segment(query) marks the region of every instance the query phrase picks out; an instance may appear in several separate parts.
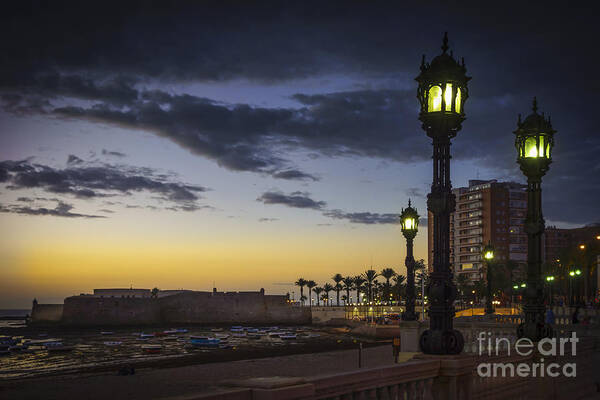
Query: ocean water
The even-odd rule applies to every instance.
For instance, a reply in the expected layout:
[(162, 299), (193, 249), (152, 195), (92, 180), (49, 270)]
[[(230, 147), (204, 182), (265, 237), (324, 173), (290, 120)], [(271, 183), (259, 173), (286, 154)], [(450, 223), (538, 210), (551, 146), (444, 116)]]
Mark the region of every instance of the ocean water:
[(0, 309), (0, 319), (1, 317), (12, 316), (21, 316), (25, 317), (27, 315), (31, 313), (31, 309)]

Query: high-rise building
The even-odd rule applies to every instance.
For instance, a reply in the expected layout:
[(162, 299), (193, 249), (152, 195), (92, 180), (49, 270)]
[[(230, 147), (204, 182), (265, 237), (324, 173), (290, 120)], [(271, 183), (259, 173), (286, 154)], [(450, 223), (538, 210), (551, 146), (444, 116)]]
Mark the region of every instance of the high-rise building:
[[(495, 261), (502, 262), (512, 260), (523, 266), (527, 261), (527, 237), (524, 231), (524, 225), (527, 209), (527, 185), (511, 182), (499, 182), (495, 180), (469, 180), (469, 187), (462, 187), (453, 189), (456, 199), (456, 207), (450, 218), (450, 259), (455, 277), (465, 273), (472, 282), (485, 278), (481, 257), (482, 247), (490, 241), (495, 247)], [(428, 228), (429, 261), (430, 269), (433, 264), (432, 222), (432, 215), (429, 214)]]

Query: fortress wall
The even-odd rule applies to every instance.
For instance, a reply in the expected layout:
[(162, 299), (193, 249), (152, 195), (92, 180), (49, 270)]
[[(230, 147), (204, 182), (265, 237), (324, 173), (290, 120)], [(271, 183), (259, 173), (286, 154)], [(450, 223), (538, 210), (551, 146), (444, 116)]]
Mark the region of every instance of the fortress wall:
[(57, 322), (61, 320), (63, 315), (63, 304), (39, 304), (37, 303), (33, 305), (31, 315), (31, 320), (33, 323), (46, 322)]
[(67, 325), (133, 325), (156, 324), (254, 324), (258, 325), (277, 324), (308, 324), (312, 321), (309, 308), (289, 305), (286, 296), (266, 296), (261, 292), (224, 293), (220, 292), (194, 292), (190, 291), (160, 298), (139, 298), (76, 296), (66, 298), (62, 315), (62, 322)]
[(63, 314), (63, 323), (70, 325), (127, 325), (150, 324), (160, 323), (160, 308), (157, 300), (149, 298), (96, 297), (88, 296), (74, 296), (65, 299)]
[(310, 311), (303, 308), (289, 305), (285, 296), (266, 296), (260, 292), (224, 293), (192, 292), (160, 298), (162, 318), (166, 322), (178, 323), (223, 324), (305, 324), (310, 323)]

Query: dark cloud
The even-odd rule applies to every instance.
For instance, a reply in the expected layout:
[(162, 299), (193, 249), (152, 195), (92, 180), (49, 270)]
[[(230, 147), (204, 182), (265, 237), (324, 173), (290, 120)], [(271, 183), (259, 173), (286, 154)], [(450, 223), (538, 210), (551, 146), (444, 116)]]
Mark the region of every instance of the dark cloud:
[[(345, 212), (337, 209), (331, 210), (325, 210), (326, 202), (322, 201), (318, 201), (311, 198), (309, 193), (296, 191), (298, 192), (293, 192), (288, 195), (280, 192), (265, 192), (256, 200), (268, 204), (275, 204), (284, 205), (288, 207), (306, 209), (312, 209), (321, 211), (323, 215), (329, 218), (340, 220), (345, 220), (352, 223), (361, 224), (397, 224), (399, 215), (391, 213), (385, 214), (366, 212)], [(318, 224), (321, 225), (331, 225), (329, 224)]]
[(33, 202), (36, 201), (32, 198), (26, 197), (20, 197), (16, 200), (22, 202)]
[(319, 178), (307, 173), (301, 171), (296, 169), (286, 170), (277, 172), (273, 174), (273, 178), (292, 180), (306, 180), (319, 181)]
[(277, 218), (271, 218), (263, 217), (258, 219), (259, 222), (272, 222), (280, 220)]
[(117, 157), (121, 158), (126, 157), (126, 154), (122, 153), (122, 152), (106, 150), (107, 149), (103, 149), (102, 152), (103, 155), (105, 155)]
[[(432, 152), (416, 120), (415, 77), (422, 52), (430, 59), (437, 53), (442, 30), (450, 31), (450, 46), (457, 56), (465, 55), (469, 73), (472, 77), (465, 126), (452, 145), (453, 159), (477, 159), (480, 166), (492, 168), (499, 178), (523, 179), (515, 165), (512, 133), (517, 113), (527, 113), (529, 99), (537, 94), (544, 109), (553, 114), (558, 134), (553, 165), (543, 183), (546, 218), (575, 222), (587, 222), (596, 214), (599, 190), (596, 155), (600, 144), (595, 121), (588, 111), (600, 86), (593, 49), (597, 47), (595, 14), (579, 7), (530, 3), (520, 4), (519, 13), (499, 2), (474, 7), (449, 4), (370, 2), (306, 2), (221, 3), (153, 6), (144, 2), (129, 2), (116, 8), (84, 3), (61, 7), (51, 4), (10, 3), (0, 17), (0, 40), (4, 57), (0, 67), (0, 98), (5, 110), (19, 114), (48, 113), (147, 130), (168, 139), (231, 170), (286, 175), (286, 171), (297, 169), (278, 150), (303, 148), (322, 155), (354, 155), (404, 161), (426, 160)], [(245, 80), (279, 84), (305, 78), (361, 81), (354, 92), (294, 96), (300, 108), (280, 109), (218, 103), (211, 100), (147, 89), (182, 83)], [(311, 180), (311, 175), (301, 171), (296, 179)], [(8, 179), (6, 170), (0, 169), (0, 183)]]
[[(182, 211), (194, 211), (204, 206), (200, 206), (196, 203), (200, 198), (199, 194), (208, 190), (204, 187), (171, 181), (167, 175), (159, 174), (153, 169), (108, 164), (92, 165), (83, 165), (78, 161), (73, 162), (70, 156), (67, 168), (61, 169), (25, 161), (0, 161), (0, 170), (7, 171), (6, 187), (13, 190), (24, 189), (42, 189), (50, 193), (66, 195), (82, 199), (89, 199), (113, 196), (127, 196), (137, 192), (145, 192), (158, 195), (159, 199), (171, 203), (173, 208)], [(77, 156), (71, 156), (78, 160)]]
[(288, 195), (280, 192), (265, 192), (256, 200), (268, 204), (276, 204), (283, 205), (294, 208), (303, 208), (319, 210), (326, 206), (326, 202), (322, 201), (316, 201), (310, 198), (310, 194), (302, 192), (294, 192)]
[(71, 212), (73, 205), (62, 202), (58, 202), (55, 208), (52, 209), (43, 207), (36, 208), (13, 205), (6, 206), (0, 205), (0, 212), (8, 213), (12, 213), (36, 216), (50, 216), (72, 218), (106, 218), (103, 216), (83, 214)]
[(413, 198), (420, 198), (425, 196), (422, 189), (415, 187), (411, 187), (407, 189), (406, 190), (406, 195)]
[(322, 215), (339, 220), (346, 220), (349, 222), (357, 224), (398, 224), (399, 220), (399, 214), (389, 213), (384, 214), (367, 212), (344, 212), (340, 210), (328, 210)]
[(84, 161), (80, 158), (76, 156), (71, 154), (72, 155), (69, 155), (67, 160), (67, 164), (70, 165), (82, 164), (83, 162)]

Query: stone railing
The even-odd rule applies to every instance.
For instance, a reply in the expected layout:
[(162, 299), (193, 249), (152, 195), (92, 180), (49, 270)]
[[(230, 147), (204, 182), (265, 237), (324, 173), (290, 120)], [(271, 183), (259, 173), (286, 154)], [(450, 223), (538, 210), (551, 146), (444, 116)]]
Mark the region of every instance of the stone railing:
[[(437, 356), (418, 354), (414, 360), (400, 364), (308, 378), (277, 377), (255, 378), (230, 383), (234, 388), (222, 389), (218, 392), (196, 396), (185, 396), (186, 400), (369, 400), (406, 400), (410, 399), (433, 400), (492, 400), (509, 399), (513, 400), (578, 399), (596, 398), (595, 366), (600, 362), (600, 353), (593, 338), (582, 338), (577, 346), (577, 356), (572, 356), (568, 346), (565, 356), (543, 357), (536, 353), (527, 356), (505, 353), (486, 355)], [(530, 368), (539, 362), (564, 364), (577, 363), (577, 378), (561, 375), (555, 377), (528, 375), (524, 376), (514, 373), (500, 373), (489, 376), (481, 376), (477, 369), (484, 363), (510, 365), (514, 371), (525, 363)]]

